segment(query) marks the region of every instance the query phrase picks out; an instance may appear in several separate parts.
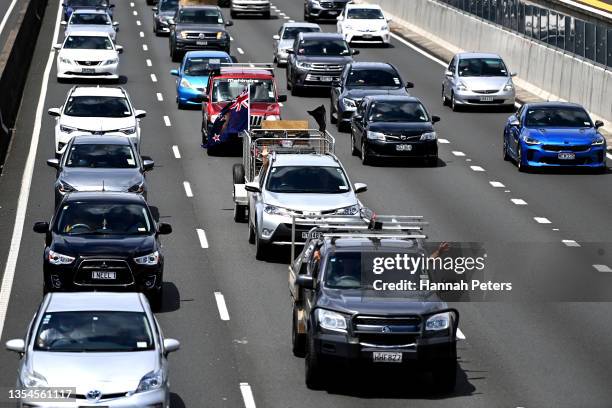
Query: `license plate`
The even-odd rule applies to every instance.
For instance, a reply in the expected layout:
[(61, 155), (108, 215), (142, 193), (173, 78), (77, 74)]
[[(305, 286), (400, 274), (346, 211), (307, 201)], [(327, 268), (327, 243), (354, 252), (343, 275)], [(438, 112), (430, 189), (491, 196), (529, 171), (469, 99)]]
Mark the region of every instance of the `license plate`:
[[(321, 234), (321, 232), (314, 232), (310, 234), (310, 235), (312, 238), (316, 238), (316, 239), (320, 238)], [(302, 239), (306, 239), (309, 237), (309, 232), (302, 232)]]
[(82, 73), (93, 73), (91, 74), (95, 73), (95, 69), (93, 68), (82, 68)]
[(92, 279), (103, 280), (115, 280), (116, 278), (116, 272), (104, 271), (93, 271), (92, 274)]
[(397, 363), (401, 363), (402, 361), (402, 353), (400, 352), (373, 352), (373, 362)]
[(329, 15), (335, 15), (339, 13), (336, 11), (329, 11)]
[(493, 101), (493, 97), (489, 96), (485, 97), (480, 97), (480, 101), (485, 102), (489, 102)]
[(333, 78), (330, 76), (321, 76), (320, 78), (319, 76), (319, 80), (323, 82), (331, 82)]
[(203, 46), (208, 45), (208, 41), (196, 41), (196, 45), (200, 45)]
[(363, 34), (363, 38), (368, 39), (372, 38), (372, 34)]
[(396, 151), (411, 151), (412, 149), (412, 145), (408, 144), (399, 144), (397, 145), (396, 146)]
[(561, 160), (574, 160), (575, 158), (575, 153), (561, 152), (563, 153), (558, 153), (558, 159)]

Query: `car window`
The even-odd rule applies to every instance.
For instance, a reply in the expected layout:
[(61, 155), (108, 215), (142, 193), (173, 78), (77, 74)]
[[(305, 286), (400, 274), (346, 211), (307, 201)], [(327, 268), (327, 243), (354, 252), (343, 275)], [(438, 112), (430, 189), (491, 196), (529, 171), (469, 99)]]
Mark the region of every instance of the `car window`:
[(380, 9), (362, 8), (351, 8), (347, 10), (347, 19), (367, 19), (371, 20), (376, 19), (384, 19), (384, 15)]
[(73, 144), (67, 152), (65, 167), (74, 168), (120, 168), (124, 169), (131, 168), (135, 168), (138, 166), (135, 155), (130, 145), (100, 144)]
[(64, 109), (64, 114), (69, 116), (82, 117), (100, 117), (119, 118), (132, 116), (132, 112), (126, 98), (120, 97), (94, 96), (71, 96), (68, 100)]
[(450, 70), (454, 75), (455, 71), (456, 58), (453, 58), (449, 64), (448, 68), (449, 72)]
[(159, 9), (161, 11), (169, 11), (176, 10), (178, 7), (178, 0), (165, 0), (160, 2)]
[(592, 127), (593, 125), (589, 116), (584, 109), (576, 108), (562, 108), (557, 107), (553, 108), (528, 108), (525, 117), (525, 125), (528, 127), (575, 127), (579, 128), (588, 127)]
[(295, 39), (300, 32), (320, 32), (320, 29), (317, 27), (286, 27), (282, 35), (282, 39), (284, 40), (288, 40)]
[(298, 45), (297, 54), (308, 56), (341, 56), (350, 55), (350, 50), (347, 44), (344, 40), (305, 40)]
[(282, 193), (302, 193), (325, 194), (345, 193), (350, 190), (348, 182), (343, 170), (339, 167), (315, 166), (277, 166), (271, 168), (267, 182), (267, 190), (271, 192)]
[(66, 312), (47, 312), (43, 316), (34, 341), (33, 350), (55, 352), (130, 352), (154, 350), (155, 344), (153, 333), (145, 313), (139, 312), (107, 311), (68, 311)]
[(346, 85), (348, 88), (369, 87), (375, 87), (401, 88), (402, 84), (401, 80), (397, 72), (387, 70), (375, 69), (362, 69), (358, 70), (352, 70), (347, 74)]
[(109, 37), (103, 36), (85, 36), (71, 35), (65, 40), (63, 48), (68, 49), (84, 49), (107, 50), (114, 50), (112, 42)]
[(199, 9), (181, 8), (178, 13), (178, 17), (177, 21), (183, 23), (206, 24), (223, 24), (224, 22), (223, 17), (219, 11), (215, 9)]
[(505, 65), (501, 59), (497, 58), (464, 58), (459, 61), (458, 72), (459, 76), (464, 77), (475, 77), (484, 76), (491, 77), (500, 76), (504, 77), (508, 75)]
[(259, 102), (272, 103), (276, 101), (276, 94), (273, 81), (271, 80), (245, 79), (241, 78), (231, 79), (226, 79), (220, 78), (213, 81), (211, 102), (216, 102), (229, 101), (238, 97), (244, 90), (247, 84), (250, 86), (250, 98), (251, 102)]
[(91, 13), (74, 13), (70, 21), (70, 25), (111, 25), (111, 22), (107, 14)]
[(225, 57), (193, 57), (186, 60), (184, 65), (183, 72), (185, 75), (194, 76), (209, 76), (209, 66), (212, 64), (229, 63), (233, 62), (229, 58)]
[(89, 6), (94, 7), (106, 7), (110, 4), (105, 0), (68, 0), (64, 3), (68, 6), (72, 6), (85, 7)]
[(60, 208), (54, 228), (55, 233), (69, 235), (150, 235), (153, 231), (153, 223), (149, 213), (145, 206), (140, 204), (133, 204), (101, 202), (71, 201)]
[(371, 104), (368, 119), (368, 121), (373, 122), (429, 122), (430, 120), (426, 110), (423, 105), (419, 102), (393, 101), (376, 101)]

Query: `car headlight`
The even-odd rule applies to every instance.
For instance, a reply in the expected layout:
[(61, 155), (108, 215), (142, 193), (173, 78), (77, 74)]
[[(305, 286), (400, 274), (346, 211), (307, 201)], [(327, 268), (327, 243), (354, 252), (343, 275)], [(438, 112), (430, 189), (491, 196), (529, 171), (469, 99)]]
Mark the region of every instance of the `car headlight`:
[(348, 98), (343, 98), (342, 101), (343, 104), (345, 109), (349, 109), (350, 110), (355, 109), (357, 108), (356, 101), (352, 99)]
[(526, 144), (531, 145), (537, 145), (541, 143), (539, 140), (534, 138), (530, 136), (527, 136), (523, 139)]
[(22, 384), (27, 388), (47, 387), (48, 385), (46, 378), (40, 374), (35, 372), (28, 369), (24, 369), (21, 373), (20, 379)]
[(181, 31), (179, 34), (179, 36), (183, 39), (187, 39), (187, 32)]
[(62, 57), (58, 57), (60, 62), (60, 63), (67, 64), (72, 64), (72, 61), (70, 59)]
[(180, 82), (180, 86), (183, 87), (190, 89), (195, 89), (195, 87), (187, 80), (188, 79), (182, 78)]
[(459, 81), (458, 86), (457, 84), (457, 89), (461, 91), (467, 91), (468, 89), (467, 85), (462, 81)]
[(50, 263), (54, 265), (67, 265), (72, 263), (75, 259), (75, 257), (73, 257), (61, 254), (51, 250), (49, 250), (47, 258), (49, 262)]
[(75, 191), (77, 190), (74, 187), (67, 183), (61, 180), (59, 180), (58, 183), (58, 189), (60, 193), (64, 194)]
[(384, 25), (379, 29), (382, 31), (388, 31), (389, 29), (388, 25), (384, 24), (386, 25)]
[(434, 315), (427, 319), (426, 324), (426, 330), (431, 331), (438, 331), (448, 329), (450, 325), (450, 313), (448, 312), (438, 314)]
[(132, 127), (123, 128), (118, 130), (118, 131), (127, 135), (128, 135), (136, 133), (136, 126), (132, 126)]
[(347, 323), (345, 318), (342, 314), (328, 310), (324, 309), (316, 309), (316, 318), (321, 328), (333, 331), (346, 332), (347, 328)]
[(427, 132), (422, 134), (420, 138), (421, 141), (430, 140), (435, 140), (437, 139), (437, 135), (435, 131), (431, 131), (433, 132)]
[(139, 182), (130, 187), (127, 191), (129, 192), (138, 193), (143, 193), (144, 191), (144, 182)]
[(289, 215), (291, 212), (285, 208), (279, 207), (272, 205), (268, 205), (268, 204), (264, 206), (264, 212), (271, 215)]
[(305, 69), (309, 69), (311, 68), (311, 64), (310, 63), (302, 62), (296, 62), (296, 66), (299, 68)]
[(355, 215), (359, 213), (360, 211), (360, 206), (357, 204), (354, 205), (342, 208), (339, 209), (334, 212), (334, 215)]
[(217, 40), (220, 40), (225, 38), (226, 37), (226, 33), (224, 32), (217, 32), (216, 37)]
[(367, 139), (372, 140), (386, 141), (386, 137), (384, 133), (369, 131), (367, 131)]
[(153, 390), (158, 389), (163, 385), (164, 381), (164, 377), (162, 369), (156, 371), (152, 371), (148, 373), (142, 377), (136, 390), (136, 393), (149, 391)]
[(268, 121), (275, 121), (280, 120), (280, 117), (277, 115), (269, 115), (265, 117), (265, 120)]
[(72, 133), (72, 132), (77, 130), (76, 128), (68, 126), (62, 125), (60, 125), (60, 131), (66, 133)]
[(159, 253), (160, 252), (156, 251), (155, 252), (142, 256), (134, 258), (134, 261), (136, 264), (143, 265), (151, 266), (156, 265), (159, 263)]
[(599, 136), (593, 140), (592, 144), (593, 146), (604, 145), (606, 141), (605, 140), (602, 136)]
[(105, 61), (103, 64), (104, 65), (111, 65), (116, 64), (120, 61), (119, 60), (118, 58), (113, 58), (115, 59), (110, 59)]
[(509, 92), (513, 90), (514, 88), (512, 81), (509, 80), (507, 84), (505, 85), (503, 89), (504, 91)]

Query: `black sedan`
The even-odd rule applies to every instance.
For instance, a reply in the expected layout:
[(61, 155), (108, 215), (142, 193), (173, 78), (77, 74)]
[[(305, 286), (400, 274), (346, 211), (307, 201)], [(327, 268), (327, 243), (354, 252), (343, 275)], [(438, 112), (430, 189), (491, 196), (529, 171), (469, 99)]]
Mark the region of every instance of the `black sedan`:
[(46, 234), (44, 256), (44, 292), (55, 291), (91, 290), (136, 291), (145, 292), (154, 308), (159, 308), (162, 302), (163, 260), (159, 235), (171, 233), (172, 229), (170, 225), (163, 223), (156, 223), (146, 202), (141, 195), (130, 193), (96, 193), (76, 192), (68, 195), (64, 198), (51, 222), (36, 222), (33, 231)]
[(353, 155), (360, 156), (363, 164), (371, 164), (374, 159), (396, 157), (422, 159), (428, 165), (433, 166), (437, 164), (438, 155), (437, 136), (432, 125), (441, 119), (436, 116), (430, 116), (426, 109), (418, 98), (407, 96), (376, 95), (365, 97), (359, 105), (351, 121), (351, 149)]

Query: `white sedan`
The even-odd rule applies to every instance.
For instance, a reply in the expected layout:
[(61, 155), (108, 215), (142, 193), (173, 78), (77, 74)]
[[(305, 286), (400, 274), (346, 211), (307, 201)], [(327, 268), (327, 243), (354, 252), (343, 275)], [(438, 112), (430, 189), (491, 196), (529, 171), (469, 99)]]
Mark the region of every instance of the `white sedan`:
[(390, 31), (388, 23), (391, 19), (386, 19), (379, 5), (355, 4), (347, 4), (341, 15), (337, 17), (337, 32), (343, 34), (344, 38), (349, 44), (355, 42), (379, 42), (386, 46), (390, 43)]
[(119, 23), (118, 22), (114, 22), (106, 10), (94, 9), (76, 9), (71, 15), (70, 19), (67, 22), (62, 20), (61, 25), (66, 27), (65, 30), (65, 36), (69, 36), (73, 31), (90, 31), (109, 34), (112, 40), (115, 41)]
[(118, 79), (119, 54), (123, 52), (123, 47), (119, 45), (115, 45), (111, 38), (108, 34), (92, 31), (72, 31), (66, 38), (62, 44), (57, 44), (53, 47), (58, 50), (57, 63), (57, 80), (75, 78)]

